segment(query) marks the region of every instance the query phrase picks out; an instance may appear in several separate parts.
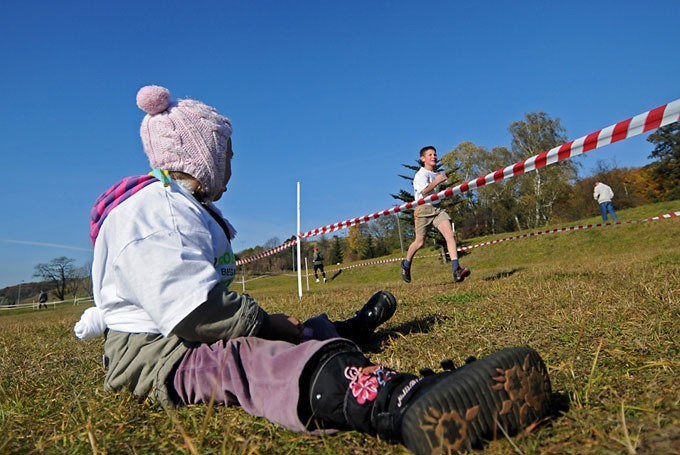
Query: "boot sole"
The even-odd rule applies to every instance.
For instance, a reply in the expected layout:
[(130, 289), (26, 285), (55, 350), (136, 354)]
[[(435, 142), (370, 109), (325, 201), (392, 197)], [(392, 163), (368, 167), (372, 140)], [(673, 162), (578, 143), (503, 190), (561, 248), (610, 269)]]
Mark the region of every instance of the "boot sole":
[(403, 444), (416, 454), (440, 454), (481, 447), (485, 441), (494, 440), (507, 434), (512, 435), (541, 421), (551, 414), (550, 409), (551, 386), (547, 371), (539, 354), (528, 346), (504, 349), (460, 368), (415, 401), (405, 413), (401, 426)]

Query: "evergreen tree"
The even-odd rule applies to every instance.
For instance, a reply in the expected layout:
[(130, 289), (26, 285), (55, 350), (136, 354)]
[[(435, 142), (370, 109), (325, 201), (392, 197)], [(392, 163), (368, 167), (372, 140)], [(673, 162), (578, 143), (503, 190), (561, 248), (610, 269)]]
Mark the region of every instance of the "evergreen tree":
[(375, 245), (374, 244), (373, 236), (369, 234), (362, 238), (366, 239), (362, 243), (362, 249), (361, 253), (362, 259), (370, 259), (376, 257)]
[[(400, 189), (397, 194), (390, 194), (391, 198), (401, 201), (401, 203), (414, 202), (414, 197), (412, 185), (413, 179), (415, 175), (421, 167), (421, 161), (416, 160), (417, 165), (401, 164), (403, 167), (412, 171), (411, 176), (399, 174), (399, 177), (408, 181), (410, 188), (410, 190)], [(399, 216), (402, 222), (408, 224), (413, 225), (414, 221), (412, 210), (400, 212)]]
[[(411, 176), (403, 175), (398, 176), (410, 182), (410, 190), (400, 189), (397, 194), (389, 194), (393, 198), (405, 202), (410, 202), (414, 201), (413, 187), (412, 183), (415, 175), (422, 166), (420, 159), (416, 160), (417, 165), (402, 164), (402, 166), (414, 172)], [(445, 173), (449, 179), (439, 187), (449, 187), (457, 184), (460, 180), (457, 174), (457, 168), (448, 166), (440, 160), (438, 160), (433, 170), (435, 173)], [(410, 227), (409, 233), (413, 235), (414, 227), (414, 217), (413, 210), (404, 211), (399, 214), (401, 227), (408, 226)], [(440, 201), (440, 205), (453, 219), (452, 212), (458, 201), (447, 198)], [(443, 237), (437, 229), (429, 229), (427, 235), (433, 238), (437, 245), (445, 247), (446, 243)], [(407, 236), (404, 238), (405, 248), (411, 241), (406, 239), (411, 237)]]
[(317, 245), (316, 245), (324, 256), (324, 257), (328, 257), (330, 249), (330, 243), (326, 237), (325, 235), (321, 235)]
[(646, 139), (655, 145), (654, 149), (648, 157), (658, 160), (650, 167), (650, 173), (660, 191), (662, 200), (673, 200), (680, 199), (680, 122), (676, 122), (658, 129)]
[(328, 260), (330, 264), (338, 264), (343, 262), (343, 256), (342, 245), (339, 237), (334, 235), (329, 255), (328, 256)]

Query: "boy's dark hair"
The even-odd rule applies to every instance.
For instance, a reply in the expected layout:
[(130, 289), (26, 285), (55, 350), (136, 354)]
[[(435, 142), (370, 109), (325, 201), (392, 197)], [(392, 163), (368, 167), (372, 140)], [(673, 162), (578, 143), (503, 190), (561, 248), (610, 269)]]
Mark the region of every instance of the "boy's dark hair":
[(432, 150), (436, 152), (436, 148), (433, 146), (426, 146), (420, 149), (420, 156), (422, 157), (425, 153), (426, 151), (431, 149)]

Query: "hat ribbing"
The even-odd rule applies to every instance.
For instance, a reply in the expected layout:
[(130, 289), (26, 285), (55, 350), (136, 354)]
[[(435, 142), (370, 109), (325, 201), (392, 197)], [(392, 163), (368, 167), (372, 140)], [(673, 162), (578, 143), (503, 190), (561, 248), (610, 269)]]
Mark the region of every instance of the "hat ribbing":
[(229, 119), (221, 115), (213, 108), (199, 101), (188, 99), (171, 101), (170, 93), (166, 88), (158, 86), (145, 86), (137, 94), (137, 105), (147, 113), (142, 122), (140, 132), (145, 152), (149, 159), (151, 167), (183, 172), (192, 176), (200, 182), (206, 194), (214, 199), (225, 186), (224, 178), (226, 162), (227, 142), (232, 132), (232, 127)]

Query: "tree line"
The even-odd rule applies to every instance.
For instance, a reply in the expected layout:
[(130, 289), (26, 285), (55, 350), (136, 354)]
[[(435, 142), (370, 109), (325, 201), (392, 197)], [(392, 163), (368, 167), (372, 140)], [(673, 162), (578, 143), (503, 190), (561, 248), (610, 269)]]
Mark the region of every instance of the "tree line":
[[(680, 199), (680, 123), (677, 122), (658, 129), (646, 139), (654, 146), (648, 158), (655, 160), (646, 166), (625, 168), (599, 160), (591, 175), (579, 179), (580, 164), (573, 159), (557, 163), (517, 177), (495, 183), (441, 202), (454, 222), (459, 243), (474, 237), (539, 228), (552, 223), (568, 222), (599, 215), (599, 208), (593, 197), (593, 188), (596, 181), (606, 182), (615, 192), (615, 205), (618, 210), (660, 201)], [(566, 142), (566, 131), (558, 118), (551, 118), (546, 112), (527, 113), (522, 120), (512, 122), (508, 129), (511, 135), (510, 147), (500, 146), (489, 148), (467, 141), (463, 141), (441, 156), (436, 171), (445, 173), (448, 178), (445, 186), (455, 186), (543, 152)], [(381, 217), (368, 223), (350, 228), (346, 236), (321, 237), (318, 241), (301, 241), (301, 256), (311, 259), (313, 246), (318, 246), (329, 264), (369, 259), (403, 251), (413, 239), (413, 219), (412, 210), (396, 215)], [(288, 250), (248, 264), (248, 273), (274, 273), (294, 270), (294, 251)], [(409, 182), (407, 188), (390, 195), (400, 203), (413, 201), (412, 178), (421, 165), (416, 159), (415, 164), (401, 164), (409, 171), (400, 177)], [(264, 245), (241, 251), (236, 257), (248, 257), (281, 244), (278, 238), (272, 238)], [(436, 230), (430, 233), (432, 245), (445, 245), (442, 236)]]
[[(599, 215), (599, 209), (593, 198), (594, 182), (601, 181), (611, 186), (615, 194), (615, 205), (618, 210), (655, 202), (680, 198), (678, 187), (680, 180), (680, 126), (677, 122), (659, 129), (647, 138), (655, 147), (648, 157), (656, 160), (643, 167), (625, 168), (599, 161), (591, 176), (578, 179), (579, 163), (572, 159), (557, 163), (520, 176), (492, 184), (464, 194), (449, 212), (456, 223), (459, 235), (466, 238), (542, 227), (551, 223), (568, 222)], [(509, 128), (512, 139), (510, 149), (500, 146), (489, 149), (470, 142), (462, 142), (441, 158), (449, 176), (449, 184), (453, 185), (476, 178), (558, 146), (566, 142), (565, 130), (558, 119), (553, 119), (544, 113), (529, 113), (520, 121), (512, 122)]]
[[(680, 121), (658, 129), (646, 139), (654, 146), (648, 157), (654, 161), (643, 167), (622, 168), (599, 161), (591, 176), (578, 179), (579, 164), (573, 160), (563, 161), (514, 178), (498, 182), (441, 202), (454, 221), (459, 244), (470, 238), (542, 227), (551, 223), (568, 222), (599, 215), (599, 209), (592, 196), (595, 181), (601, 181), (611, 186), (615, 194), (615, 205), (618, 210), (656, 202), (680, 199)], [(446, 186), (455, 186), (543, 152), (566, 142), (566, 131), (559, 120), (542, 112), (526, 114), (522, 120), (512, 122), (508, 129), (512, 137), (510, 147), (500, 146), (488, 148), (466, 140), (442, 155), (435, 170), (447, 174)], [(301, 257), (306, 258), (310, 269), (313, 247), (318, 246), (328, 266), (403, 252), (414, 237), (412, 210), (400, 214), (381, 217), (368, 223), (350, 228), (346, 236), (334, 235), (330, 239), (323, 235), (317, 240), (301, 240)], [(36, 265), (34, 275), (43, 282), (23, 284), (25, 291), (21, 300), (33, 298), (45, 287), (58, 301), (80, 293), (90, 295), (91, 286), (89, 266), (75, 267), (73, 258), (59, 257), (49, 262)], [(244, 268), (248, 275), (294, 272), (296, 265), (296, 247), (288, 249), (248, 264)], [(412, 178), (421, 165), (416, 159), (415, 164), (401, 164), (409, 173), (399, 176), (410, 183), (407, 188), (390, 195), (400, 203), (413, 201)], [(240, 251), (235, 257), (246, 258), (283, 244), (278, 237), (273, 237), (262, 245)], [(18, 295), (17, 286), (0, 290), (0, 306), (16, 303)], [(430, 233), (432, 245), (445, 245), (442, 236), (435, 230)]]
[(0, 291), (0, 306), (4, 305), (8, 306), (18, 304), (24, 301), (34, 301), (38, 299), (39, 294), (43, 291), (47, 292), (50, 300), (61, 301), (81, 295), (91, 295), (92, 291), (91, 272), (89, 265), (77, 266), (74, 259), (63, 256), (52, 259), (50, 262), (36, 264), (33, 277), (41, 281), (23, 283), (13, 286), (6, 287)]

